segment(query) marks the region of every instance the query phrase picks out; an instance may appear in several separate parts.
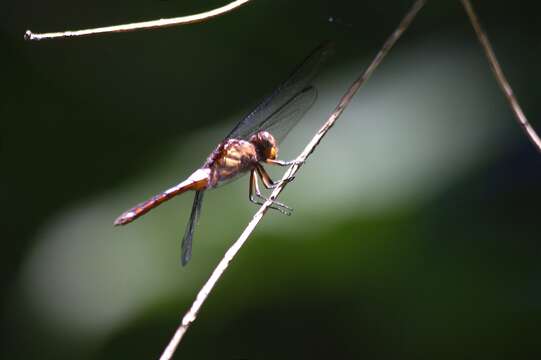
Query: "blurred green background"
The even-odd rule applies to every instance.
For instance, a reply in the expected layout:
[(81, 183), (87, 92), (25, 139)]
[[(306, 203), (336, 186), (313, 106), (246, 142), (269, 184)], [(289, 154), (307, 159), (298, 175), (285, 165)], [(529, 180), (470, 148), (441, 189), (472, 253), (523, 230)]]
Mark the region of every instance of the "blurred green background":
[[(185, 268), (180, 267), (180, 241), (189, 215), (192, 195), (180, 196), (127, 227), (113, 228), (111, 223), (120, 212), (182, 180), (199, 166), (228, 130), (323, 40), (335, 40), (337, 53), (318, 78), (319, 100), (280, 148), (283, 159), (295, 156), (327, 117), (347, 87), (366, 66), (413, 1), (292, 1), (258, 0), (233, 13), (203, 24), (149, 31), (34, 43), (23, 42), (24, 31), (46, 32), (100, 26), (185, 15), (224, 5), (227, 1), (44, 1), (7, 2), (0, 13), (3, 97), (0, 104), (1, 284), (2, 359), (146, 359), (158, 357), (205, 279), (257, 209), (247, 201), (248, 177), (207, 194), (195, 240), (193, 261)], [(270, 212), (226, 273), (177, 352), (178, 359), (475, 358), (539, 358), (541, 291), (540, 235), (541, 158), (522, 133), (495, 82), (459, 1), (432, 1), (427, 6), (370, 81), (361, 90), (281, 199), (296, 209), (292, 218)], [(474, 1), (513, 88), (535, 127), (541, 132), (539, 93), (541, 53), (539, 18), (535, 2)]]

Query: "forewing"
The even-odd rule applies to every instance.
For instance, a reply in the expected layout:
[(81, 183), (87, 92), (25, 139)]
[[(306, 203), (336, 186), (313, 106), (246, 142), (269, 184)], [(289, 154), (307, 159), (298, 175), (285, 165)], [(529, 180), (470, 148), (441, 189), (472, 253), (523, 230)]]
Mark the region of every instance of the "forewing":
[[(234, 138), (247, 139), (253, 134), (262, 130), (267, 130), (276, 125), (277, 121), (296, 120), (293, 125), (283, 127), (291, 129), (300, 118), (283, 116), (276, 118), (276, 114), (295, 110), (287, 106), (298, 96), (304, 97), (303, 92), (309, 89), (312, 82), (322, 64), (332, 52), (332, 48), (330, 44), (326, 43), (315, 49), (297, 68), (289, 77), (286, 81), (279, 86), (273, 93), (264, 100), (231, 131), (226, 138)], [(302, 113), (306, 113), (307, 107)]]
[(262, 125), (261, 130), (265, 130), (271, 133), (277, 141), (279, 143), (280, 143), (311, 107), (315, 102), (317, 98), (317, 90), (313, 87), (308, 87), (296, 95), (287, 103), (268, 118)]
[(191, 258), (192, 250), (192, 242), (194, 233), (199, 217), (202, 205), (204, 191), (200, 191), (196, 191), (191, 213), (190, 218), (185, 231), (181, 246), (181, 262), (184, 267), (187, 264)]

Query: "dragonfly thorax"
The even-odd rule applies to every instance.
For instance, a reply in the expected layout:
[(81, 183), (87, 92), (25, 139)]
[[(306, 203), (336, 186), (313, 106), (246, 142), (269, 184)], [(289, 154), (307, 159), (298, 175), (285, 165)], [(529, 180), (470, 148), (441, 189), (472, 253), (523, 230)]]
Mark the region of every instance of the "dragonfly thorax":
[(250, 142), (255, 146), (257, 153), (259, 161), (264, 161), (267, 159), (273, 160), (277, 158), (278, 153), (278, 149), (277, 142), (273, 135), (266, 131), (260, 131), (250, 137)]

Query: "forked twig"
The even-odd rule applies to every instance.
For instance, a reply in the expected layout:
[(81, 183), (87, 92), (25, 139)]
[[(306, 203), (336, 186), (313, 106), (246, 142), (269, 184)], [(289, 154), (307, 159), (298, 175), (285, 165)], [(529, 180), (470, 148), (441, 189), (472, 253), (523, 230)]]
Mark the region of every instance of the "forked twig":
[(295, 163), (285, 173), (280, 183), (274, 190), (266, 202), (261, 206), (240, 236), (228, 250), (198, 294), (190, 309), (184, 316), (180, 325), (159, 360), (167, 360), (171, 359), (178, 345), (191, 324), (196, 318), (198, 313), (204, 302), (233, 259), (262, 218), (272, 203), (278, 196), (304, 163), (346, 108), (357, 91), (369, 78), (396, 42), (408, 27), (419, 11), (425, 4), (427, 0), (417, 0), (402, 20), (396, 30), (392, 33), (374, 59), (362, 75), (357, 78), (345, 93), (328, 119), (315, 135), (296, 159)]
[(486, 34), (482, 28), (479, 20), (470, 1), (471, 0), (461, 0), (462, 3), (486, 55), (491, 68), (498, 83), (509, 103), (514, 113), (519, 124), (524, 131), (526, 135), (539, 152), (541, 152), (541, 140), (529, 122), (518, 102), (509, 83), (506, 78), (498, 61)]
[(86, 36), (95, 35), (103, 33), (118, 32), (126, 32), (138, 30), (166, 27), (180, 25), (202, 22), (229, 12), (244, 5), (251, 0), (236, 0), (226, 5), (203, 13), (186, 16), (167, 19), (163, 19), (120, 25), (73, 31), (58, 32), (37, 34), (33, 33), (28, 29), (23, 37), (27, 40), (40, 40), (60, 38)]

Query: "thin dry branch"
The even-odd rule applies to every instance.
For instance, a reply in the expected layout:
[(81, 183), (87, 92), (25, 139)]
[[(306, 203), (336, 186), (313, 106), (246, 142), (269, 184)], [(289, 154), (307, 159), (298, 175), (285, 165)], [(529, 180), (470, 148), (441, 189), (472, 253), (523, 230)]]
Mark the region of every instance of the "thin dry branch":
[(228, 250), (198, 294), (190, 309), (184, 316), (180, 325), (159, 360), (167, 360), (171, 359), (176, 349), (192, 322), (194, 322), (200, 309), (210, 293), (231, 262), (262, 218), (272, 203), (278, 196), (304, 163), (346, 108), (357, 91), (368, 79), (409, 25), (426, 2), (425, 0), (417, 0), (402, 20), (397, 28), (386, 41), (372, 62), (362, 75), (356, 79), (341, 99), (337, 106), (328, 119), (315, 135), (296, 159), (295, 163), (285, 173), (280, 183), (274, 190), (267, 201), (261, 206), (240, 236)]
[(541, 140), (529, 122), (517, 100), (510, 85), (505, 76), (492, 48), (487, 35), (483, 29), (471, 3), (470, 0), (461, 0), (462, 3), (485, 53), (491, 68), (498, 83), (509, 103), (511, 108), (514, 113), (519, 124), (529, 139), (539, 152), (541, 152)]
[(106, 33), (126, 32), (145, 29), (149, 29), (188, 24), (202, 22), (229, 12), (244, 5), (251, 0), (236, 0), (224, 6), (202, 13), (186, 16), (167, 19), (162, 19), (128, 24), (73, 31), (57, 32), (50, 33), (34, 34), (28, 29), (24, 35), (25, 40), (40, 40), (71, 37), (88, 36)]

